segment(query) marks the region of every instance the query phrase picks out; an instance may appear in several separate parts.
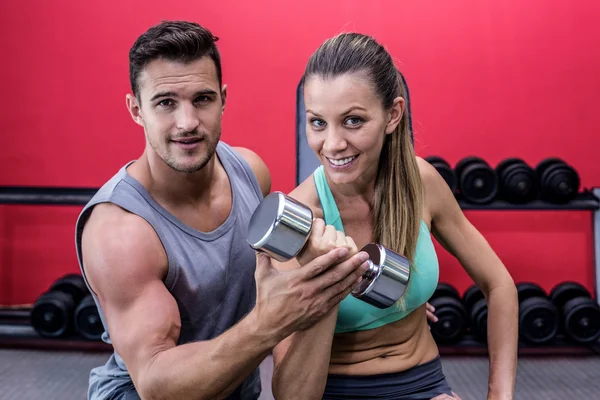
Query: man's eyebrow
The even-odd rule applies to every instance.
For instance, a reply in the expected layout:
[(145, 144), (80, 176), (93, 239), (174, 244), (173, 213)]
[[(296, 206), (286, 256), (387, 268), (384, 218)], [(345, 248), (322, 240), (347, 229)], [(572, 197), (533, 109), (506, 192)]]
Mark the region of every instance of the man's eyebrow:
[(196, 97), (204, 95), (217, 95), (217, 92), (211, 89), (205, 89), (200, 91), (199, 91), (195, 93), (194, 97)]
[(159, 98), (166, 97), (178, 97), (176, 93), (175, 92), (163, 91), (164, 92), (159, 92), (154, 95), (150, 100), (150, 101), (154, 101)]
[[(178, 96), (176, 92), (168, 91), (162, 91), (164, 92), (159, 92), (154, 95), (150, 100), (151, 102), (164, 97), (173, 97), (177, 98)], [(211, 89), (206, 89), (198, 91), (194, 95), (194, 97), (210, 95), (214, 96), (217, 95), (217, 92)]]

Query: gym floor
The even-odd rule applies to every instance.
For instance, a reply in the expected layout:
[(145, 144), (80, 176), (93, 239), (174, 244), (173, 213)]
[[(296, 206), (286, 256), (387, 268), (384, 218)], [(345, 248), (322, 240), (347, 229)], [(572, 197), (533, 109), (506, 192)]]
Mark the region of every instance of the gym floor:
[[(52, 351), (0, 349), (0, 398), (4, 400), (86, 400), (87, 380), (90, 369), (105, 362), (109, 354), (100, 352)], [(600, 356), (556, 357), (523, 357), (519, 359), (516, 387), (515, 399), (543, 399), (547, 400), (560, 399), (600, 399)], [(478, 400), (485, 399), (487, 386), (488, 368), (488, 358), (481, 356), (452, 356), (444, 355), (442, 359), (444, 371), (452, 388), (464, 400)], [(261, 400), (273, 399), (269, 393), (268, 379), (272, 370), (269, 357), (261, 366), (264, 390)]]

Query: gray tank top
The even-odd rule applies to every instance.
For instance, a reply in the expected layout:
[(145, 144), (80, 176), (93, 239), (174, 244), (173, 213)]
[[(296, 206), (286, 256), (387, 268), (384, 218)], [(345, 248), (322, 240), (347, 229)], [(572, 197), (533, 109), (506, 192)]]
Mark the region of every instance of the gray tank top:
[[(140, 183), (126, 172), (127, 164), (99, 190), (81, 212), (76, 225), (76, 249), (82, 273), (85, 278), (81, 249), (81, 238), (84, 225), (95, 205), (106, 202), (113, 203), (145, 219), (155, 230), (165, 249), (168, 259), (168, 270), (164, 283), (177, 302), (181, 318), (181, 329), (178, 344), (211, 339), (220, 335), (244, 317), (255, 305), (256, 288), (254, 279), (255, 255), (246, 240), (247, 224), (252, 213), (263, 197), (257, 180), (248, 163), (227, 144), (219, 142), (216, 152), (228, 175), (232, 191), (232, 210), (224, 223), (212, 232), (204, 233), (184, 224), (155, 201)], [(133, 390), (133, 384), (122, 359), (115, 350), (105, 365), (95, 368), (91, 371), (88, 394), (90, 400), (112, 398), (115, 394)], [(228, 399), (257, 399), (261, 389), (259, 372), (257, 368), (237, 389)], [(110, 344), (110, 334), (106, 330), (106, 321), (96, 296), (92, 293), (105, 329), (102, 340)]]

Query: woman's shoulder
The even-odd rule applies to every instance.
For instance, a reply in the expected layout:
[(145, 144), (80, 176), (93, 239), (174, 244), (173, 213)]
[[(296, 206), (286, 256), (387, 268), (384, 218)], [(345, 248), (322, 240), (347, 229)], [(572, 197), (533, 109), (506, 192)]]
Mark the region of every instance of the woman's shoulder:
[(313, 175), (312, 174), (309, 176), (287, 195), (307, 206), (311, 209), (313, 213), (315, 218), (323, 218), (323, 213), (319, 199), (314, 181)]
[(417, 156), (417, 163), (419, 168), (421, 181), (423, 189), (424, 200), (424, 212), (427, 214), (432, 215), (440, 208), (440, 203), (448, 199), (448, 196), (453, 196), (446, 182), (437, 170), (431, 164), (421, 157)]

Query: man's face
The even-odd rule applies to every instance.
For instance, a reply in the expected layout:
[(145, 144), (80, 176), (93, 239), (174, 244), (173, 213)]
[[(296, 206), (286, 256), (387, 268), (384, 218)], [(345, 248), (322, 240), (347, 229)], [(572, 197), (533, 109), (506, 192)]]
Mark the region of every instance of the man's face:
[(155, 154), (174, 170), (191, 173), (202, 169), (213, 156), (221, 134), (221, 123), (226, 97), (226, 87), (220, 88), (214, 62), (208, 56), (189, 63), (159, 59), (148, 64), (138, 77), (139, 93), (139, 100), (129, 94), (127, 103), (132, 116), (137, 123), (143, 126), (149, 148), (146, 149)]

